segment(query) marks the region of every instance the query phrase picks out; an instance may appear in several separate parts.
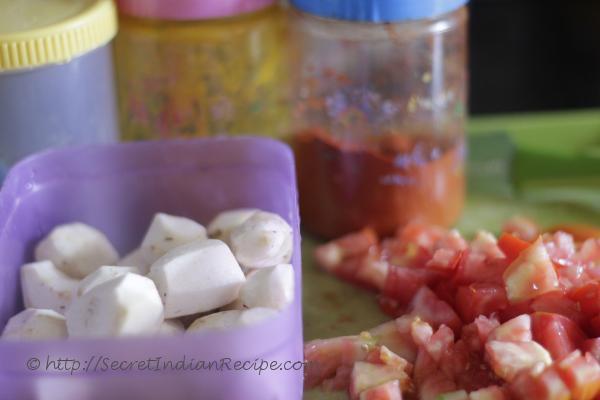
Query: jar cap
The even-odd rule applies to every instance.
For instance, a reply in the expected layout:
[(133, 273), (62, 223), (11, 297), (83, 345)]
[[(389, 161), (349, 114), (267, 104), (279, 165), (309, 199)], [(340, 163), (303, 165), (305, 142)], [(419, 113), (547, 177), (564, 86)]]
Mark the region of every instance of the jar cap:
[(117, 33), (117, 21), (116, 8), (111, 0), (0, 0), (0, 71), (5, 71), (39, 67), (44, 65), (67, 62), (73, 58), (97, 48), (109, 42)]
[(276, 3), (276, 0), (172, 0), (168, 1), (162, 0), (117, 0), (119, 11), (127, 15), (135, 17), (165, 20), (197, 20), (230, 17), (238, 15), (257, 11)]
[(292, 4), (301, 11), (322, 17), (336, 19), (356, 21), (381, 23), (434, 18), (457, 9), (466, 4), (469, 0), (291, 0)]

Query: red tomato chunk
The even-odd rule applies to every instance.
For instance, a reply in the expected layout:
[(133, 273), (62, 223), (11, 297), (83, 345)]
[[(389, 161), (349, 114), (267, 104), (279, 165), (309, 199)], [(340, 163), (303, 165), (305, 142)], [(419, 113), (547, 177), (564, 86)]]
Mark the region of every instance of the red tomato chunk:
[(308, 342), (305, 347), (307, 389), (319, 386), (327, 390), (345, 390), (352, 400), (600, 400), (600, 239), (572, 229), (544, 233), (532, 220), (516, 217), (505, 224), (504, 231), (498, 240), (490, 233), (481, 230), (470, 243), (456, 231), (422, 224), (409, 224), (394, 236), (380, 241), (372, 230), (366, 229), (320, 246), (316, 252), (317, 263), (327, 272), (347, 281), (376, 291), (381, 309), (396, 319), (359, 335)]

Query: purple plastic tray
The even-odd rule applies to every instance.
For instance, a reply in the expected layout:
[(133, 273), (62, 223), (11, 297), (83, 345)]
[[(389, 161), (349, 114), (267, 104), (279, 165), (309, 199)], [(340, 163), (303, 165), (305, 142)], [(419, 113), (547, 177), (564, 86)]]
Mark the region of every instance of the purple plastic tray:
[[(17, 342), (0, 341), (0, 399), (15, 400), (167, 399), (248, 400), (301, 399), (303, 371), (290, 363), (284, 365), (272, 364), (259, 374), (249, 363), (235, 367), (234, 361), (255, 361), (257, 368), (261, 362), (302, 362), (301, 267), (299, 220), (293, 155), (288, 147), (277, 141), (254, 138), (217, 138), (205, 139), (90, 146), (46, 152), (26, 159), (11, 170), (0, 193), (0, 330), (12, 315), (22, 310), (19, 276), (20, 265), (31, 260), (34, 245), (56, 225), (73, 221), (83, 221), (104, 231), (122, 254), (137, 246), (153, 214), (160, 211), (189, 217), (206, 224), (219, 211), (241, 207), (254, 207), (278, 213), (293, 226), (295, 237), (293, 261), (296, 280), (296, 296), (294, 302), (277, 317), (262, 324), (240, 330), (180, 336), (120, 339)], [(192, 359), (208, 361), (230, 359), (229, 368), (187, 371), (171, 369), (165, 362), (170, 360), (174, 369), (184, 356), (188, 367)], [(56, 362), (59, 358), (79, 360), (79, 370), (57, 371), (62, 366)], [(157, 362), (120, 365), (113, 370), (112, 361), (132, 362), (158, 358), (163, 357)]]

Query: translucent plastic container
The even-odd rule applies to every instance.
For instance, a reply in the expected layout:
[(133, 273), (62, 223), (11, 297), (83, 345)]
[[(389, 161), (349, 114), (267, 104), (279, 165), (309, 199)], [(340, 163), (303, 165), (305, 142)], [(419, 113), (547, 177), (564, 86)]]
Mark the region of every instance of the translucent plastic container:
[(206, 136), (218, 134), (241, 134), (252, 132), (277, 137), (286, 132), (289, 120), (286, 85), (287, 75), (284, 67), (286, 42), (284, 16), (274, 0), (177, 0), (167, 2), (163, 0), (119, 0), (121, 30), (116, 41), (116, 59), (123, 138), (130, 140), (156, 138)]
[(0, 180), (8, 167), (23, 157), (45, 148), (81, 144), (116, 142), (119, 137), (111, 42), (117, 30), (117, 19), (116, 10), (111, 0), (87, 0), (75, 1), (53, 0), (38, 1), (22, 0), (0, 0)]
[(386, 236), (410, 220), (451, 226), (457, 219), (462, 209), (464, 194), (464, 140), (467, 93), (467, 16), (466, 1), (398, 0), (343, 1), (291, 0), (296, 9), (291, 12), (291, 60), (293, 104), (293, 141), (296, 153), (303, 224), (312, 232), (325, 237), (334, 237), (370, 225)]
[[(22, 342), (0, 340), (0, 398), (9, 400), (191, 400), (200, 399), (255, 400), (278, 399), (301, 400), (303, 371), (299, 364), (283, 364), (281, 369), (256, 370), (168, 368), (128, 367), (131, 362), (160, 358), (164, 361), (195, 366), (199, 360), (208, 362), (230, 358), (231, 362), (259, 360), (298, 363), (303, 362), (300, 232), (293, 155), (288, 147), (274, 140), (250, 138), (165, 141), (94, 146), (52, 151), (31, 157), (15, 166), (8, 175), (0, 195), (0, 332), (11, 316), (22, 310), (19, 276), (20, 265), (32, 259), (34, 245), (57, 225), (73, 221), (82, 221), (96, 227), (105, 233), (121, 254), (131, 251), (140, 241), (154, 213), (160, 211), (192, 218), (205, 224), (220, 211), (242, 207), (255, 207), (279, 214), (294, 228), (294, 249), (292, 261), (295, 272), (296, 295), (294, 301), (276, 317), (243, 329), (207, 332), (181, 336)], [(75, 372), (47, 369), (48, 360), (75, 359), (81, 364)], [(99, 358), (127, 363), (115, 369), (96, 368)]]

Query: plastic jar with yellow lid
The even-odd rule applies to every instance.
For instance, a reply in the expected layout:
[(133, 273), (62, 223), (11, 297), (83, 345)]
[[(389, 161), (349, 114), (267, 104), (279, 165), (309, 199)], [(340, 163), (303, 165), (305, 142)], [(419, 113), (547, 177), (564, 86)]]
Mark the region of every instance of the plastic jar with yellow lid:
[(49, 147), (118, 141), (119, 137), (111, 42), (117, 31), (117, 12), (112, 0), (0, 0), (0, 180), (8, 167), (25, 156)]
[(116, 62), (123, 137), (130, 140), (176, 137), (206, 136), (220, 134), (259, 134), (278, 136), (286, 133), (288, 119), (287, 115), (286, 78), (283, 66), (285, 61), (285, 32), (282, 12), (273, 0), (177, 0), (166, 2), (162, 0), (119, 0), (121, 29), (116, 41)]

